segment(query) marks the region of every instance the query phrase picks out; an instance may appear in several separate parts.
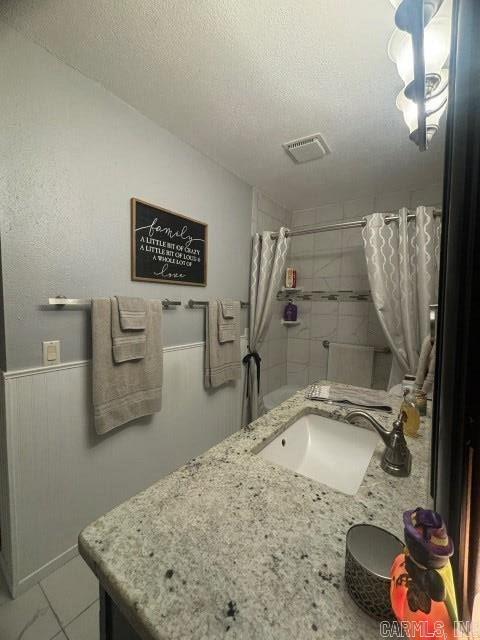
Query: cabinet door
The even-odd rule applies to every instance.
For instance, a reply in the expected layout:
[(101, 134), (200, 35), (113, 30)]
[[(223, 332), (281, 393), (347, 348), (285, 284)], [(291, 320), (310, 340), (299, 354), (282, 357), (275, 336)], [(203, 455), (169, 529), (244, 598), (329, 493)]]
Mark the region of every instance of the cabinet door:
[(138, 634), (133, 629), (108, 594), (100, 586), (100, 640), (142, 640)]

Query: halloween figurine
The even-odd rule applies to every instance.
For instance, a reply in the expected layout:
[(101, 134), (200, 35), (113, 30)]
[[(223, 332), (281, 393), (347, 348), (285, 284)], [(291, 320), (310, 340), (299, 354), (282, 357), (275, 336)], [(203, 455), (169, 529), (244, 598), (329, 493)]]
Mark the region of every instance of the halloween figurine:
[(396, 558), (391, 570), (391, 583), (390, 592), (392, 608), (399, 622), (414, 623), (406, 626), (410, 631), (410, 638), (420, 639), (434, 637), (440, 628), (444, 631), (442, 637), (449, 640), (454, 638), (454, 623), (458, 618), (452, 571), (449, 558), (453, 555), (453, 544), (447, 533), (442, 517), (434, 511), (417, 508), (403, 514), (405, 540), (406, 546), (404, 552)]

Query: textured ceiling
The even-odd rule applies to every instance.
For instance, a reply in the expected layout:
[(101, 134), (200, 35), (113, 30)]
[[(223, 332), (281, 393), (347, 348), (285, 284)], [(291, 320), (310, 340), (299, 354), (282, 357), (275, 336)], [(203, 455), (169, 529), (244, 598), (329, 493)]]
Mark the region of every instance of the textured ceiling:
[[(408, 139), (408, 131), (394, 102), (402, 83), (387, 55), (387, 41), (393, 29), (394, 9), (388, 0), (76, 0), (2, 0), (0, 18), (68, 64), (99, 83), (156, 122), (281, 203), (296, 209), (353, 197), (372, 191), (380, 192), (417, 187), (440, 179), (442, 164), (443, 134), (437, 136), (430, 150), (422, 155)], [(320, 131), (333, 151), (325, 159), (295, 166), (280, 145), (288, 140)]]

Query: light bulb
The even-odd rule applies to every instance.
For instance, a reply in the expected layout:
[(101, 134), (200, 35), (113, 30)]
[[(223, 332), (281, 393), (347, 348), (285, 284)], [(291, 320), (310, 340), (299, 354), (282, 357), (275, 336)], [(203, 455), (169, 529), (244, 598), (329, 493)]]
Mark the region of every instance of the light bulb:
[(411, 133), (418, 128), (418, 111), (417, 104), (406, 97), (403, 90), (398, 94), (396, 101), (396, 105), (398, 109), (402, 112), (405, 122)]
[(430, 110), (435, 112), (430, 115), (428, 115), (426, 120), (427, 126), (433, 126), (438, 128), (440, 120), (442, 116), (446, 110), (448, 102), (448, 94), (446, 93), (436, 98), (432, 99), (431, 101), (427, 101), (426, 105), (427, 109), (427, 115)]
[[(427, 127), (438, 128), (439, 122), (446, 108), (447, 104), (448, 88), (443, 91), (437, 91), (432, 98), (426, 100), (425, 108), (427, 114), (432, 111), (434, 112), (426, 118)], [(418, 129), (418, 108), (417, 104), (405, 96), (404, 89), (398, 95), (396, 101), (397, 108), (402, 112), (405, 122), (411, 133)], [(442, 70), (441, 76), (442, 78), (440, 87), (446, 87), (448, 80), (448, 70)]]

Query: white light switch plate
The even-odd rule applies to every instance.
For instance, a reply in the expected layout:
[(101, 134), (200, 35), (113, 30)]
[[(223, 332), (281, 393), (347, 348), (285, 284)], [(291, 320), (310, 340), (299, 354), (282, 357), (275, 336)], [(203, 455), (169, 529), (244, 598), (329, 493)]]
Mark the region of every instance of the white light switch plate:
[(60, 341), (57, 340), (53, 341), (43, 341), (43, 364), (46, 366), (57, 364), (61, 362), (60, 357)]

